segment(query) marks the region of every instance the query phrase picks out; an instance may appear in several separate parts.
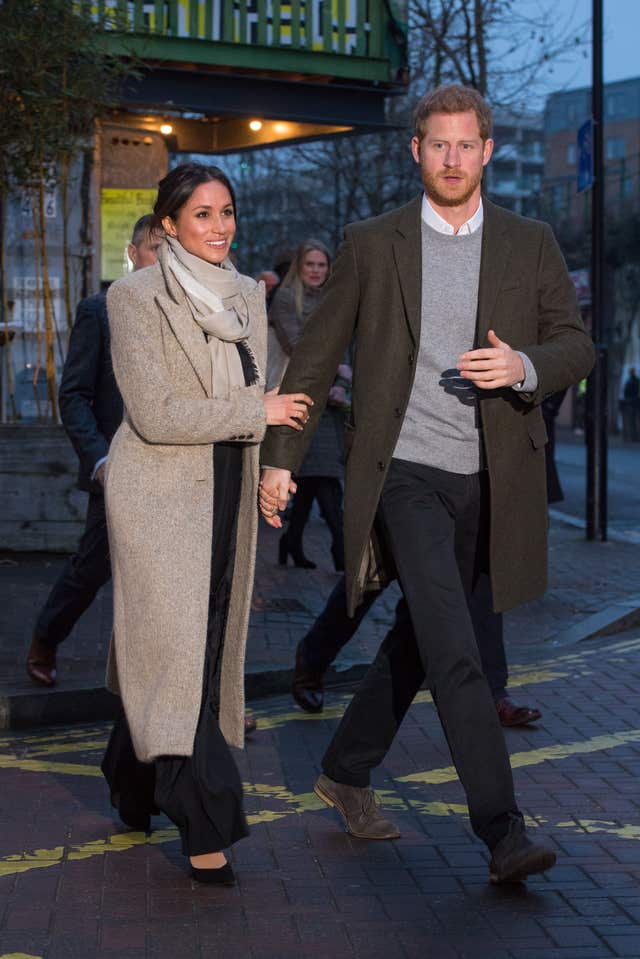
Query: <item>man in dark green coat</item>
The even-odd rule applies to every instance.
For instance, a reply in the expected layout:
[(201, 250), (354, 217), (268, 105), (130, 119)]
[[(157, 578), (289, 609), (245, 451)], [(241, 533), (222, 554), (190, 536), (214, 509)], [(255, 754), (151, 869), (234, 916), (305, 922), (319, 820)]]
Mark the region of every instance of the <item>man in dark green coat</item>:
[(590, 371), (595, 354), (581, 322), (574, 289), (549, 225), (519, 217), (481, 199), (481, 176), (492, 151), (490, 108), (476, 91), (453, 85), (430, 93), (418, 104), (412, 153), (421, 170), (425, 193), (403, 208), (348, 227), (322, 301), (294, 353), (281, 389), (308, 393), (315, 403), (305, 430), (270, 428), (262, 452), (263, 473), (260, 504), (264, 518), (275, 526), (326, 399), (335, 369), (352, 337), (356, 337), (351, 418), (346, 436), (345, 549), (348, 604), (352, 614), (365, 590), (398, 576), (414, 630), (415, 642), (396, 630), (387, 637), (348, 709), (324, 757), (315, 792), (342, 812), (351, 835), (388, 840), (400, 833), (379, 813), (369, 782), (370, 770), (381, 762), (410, 703), (426, 676), (467, 798), (472, 828), (492, 852), (490, 875), (497, 882), (519, 879), (551, 867), (556, 858), (550, 847), (528, 840), (514, 794), (512, 776), (503, 735), (479, 659), (467, 602), (480, 570), (489, 569), (495, 608), (500, 611), (529, 601), (544, 593), (547, 580), (546, 432), (540, 409), (542, 398), (581, 380)]

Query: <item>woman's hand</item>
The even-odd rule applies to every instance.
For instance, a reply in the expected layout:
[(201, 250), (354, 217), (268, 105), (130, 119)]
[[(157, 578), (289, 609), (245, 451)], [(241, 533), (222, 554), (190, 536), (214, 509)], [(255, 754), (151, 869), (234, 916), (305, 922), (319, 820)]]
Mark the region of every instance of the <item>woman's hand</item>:
[(282, 528), (282, 519), (276, 514), (286, 508), (290, 493), (295, 493), (297, 486), (291, 479), (291, 472), (283, 469), (263, 469), (259, 486), (259, 505), (261, 514), (267, 523), (276, 528)]
[(290, 426), (301, 431), (309, 418), (308, 407), (313, 405), (313, 400), (307, 395), (303, 393), (291, 394), (278, 394), (279, 386), (264, 394), (263, 401), (266, 417), (267, 425), (283, 425)]

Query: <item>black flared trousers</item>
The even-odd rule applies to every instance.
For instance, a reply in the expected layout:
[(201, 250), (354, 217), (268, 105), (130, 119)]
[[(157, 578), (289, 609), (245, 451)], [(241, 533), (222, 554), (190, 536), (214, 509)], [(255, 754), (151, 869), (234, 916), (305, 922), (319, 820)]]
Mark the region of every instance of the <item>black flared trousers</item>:
[(202, 699), (192, 756), (163, 756), (148, 764), (139, 762), (135, 756), (124, 709), (114, 727), (101, 768), (111, 790), (112, 803), (116, 808), (142, 814), (162, 810), (180, 830), (183, 853), (189, 857), (222, 850), (249, 834), (242, 806), (242, 783), (231, 753), (218, 725), (220, 670), (235, 556), (235, 536), (242, 472), (242, 448), (241, 444), (221, 443), (214, 447), (214, 510), (209, 607)]

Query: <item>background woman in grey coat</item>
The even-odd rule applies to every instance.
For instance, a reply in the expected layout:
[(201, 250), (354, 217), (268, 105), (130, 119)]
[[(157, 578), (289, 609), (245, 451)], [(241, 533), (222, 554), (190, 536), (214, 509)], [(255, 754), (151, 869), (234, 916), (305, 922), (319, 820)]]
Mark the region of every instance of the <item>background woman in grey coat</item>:
[(111, 445), (106, 483), (106, 502), (114, 585), (114, 633), (109, 666), (109, 687), (121, 693), (124, 711), (113, 731), (102, 767), (121, 818), (135, 828), (148, 829), (151, 813), (163, 810), (177, 826), (195, 879), (229, 885), (235, 878), (222, 850), (247, 834), (241, 782), (227, 743), (242, 745), (244, 649), (255, 558), (258, 445), (267, 424), (286, 424), (300, 429), (307, 418), (307, 397), (264, 394), (265, 326), (264, 287), (237, 272), (228, 257), (236, 226), (236, 201), (230, 182), (219, 168), (186, 162), (162, 179), (154, 211), (166, 234), (157, 264), (116, 282), (108, 293), (113, 365), (125, 408), (124, 420)]
[[(315, 569), (315, 564), (304, 555), (303, 534), (314, 500), (318, 501), (321, 513), (330, 530), (332, 538), (331, 550), (336, 571), (344, 569), (344, 549), (342, 503), (343, 498), (342, 483), (344, 472), (344, 433), (347, 404), (347, 392), (351, 384), (351, 368), (346, 359), (341, 365), (308, 452), (295, 478), (297, 489), (291, 510), (288, 529), (279, 541), (279, 563), (285, 565), (290, 554), (296, 566)], [(328, 249), (318, 240), (308, 239), (299, 246), (287, 275), (276, 292), (269, 313), (269, 320), (282, 351), (281, 369), (275, 371), (270, 359), (269, 365), (270, 386), (280, 383), (295, 345), (321, 298), (322, 288), (330, 273), (331, 259)]]

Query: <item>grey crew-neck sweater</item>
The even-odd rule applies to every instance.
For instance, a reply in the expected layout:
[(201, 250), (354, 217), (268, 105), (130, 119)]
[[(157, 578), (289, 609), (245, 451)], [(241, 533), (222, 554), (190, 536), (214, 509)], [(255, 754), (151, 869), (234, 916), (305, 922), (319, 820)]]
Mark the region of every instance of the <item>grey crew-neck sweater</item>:
[(459, 378), (456, 364), (460, 355), (474, 346), (476, 323), (482, 236), (482, 227), (470, 234), (449, 235), (438, 232), (422, 221), (422, 278), (421, 331), (415, 380), (393, 457), (461, 474), (478, 472), (480, 465), (480, 442), (476, 394), (471, 384)]

